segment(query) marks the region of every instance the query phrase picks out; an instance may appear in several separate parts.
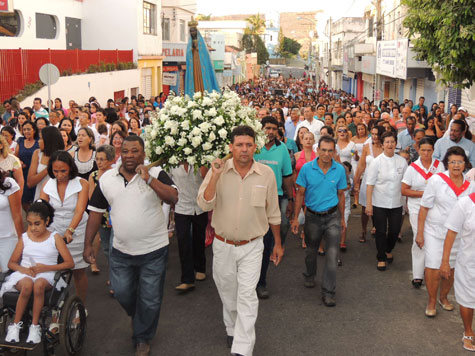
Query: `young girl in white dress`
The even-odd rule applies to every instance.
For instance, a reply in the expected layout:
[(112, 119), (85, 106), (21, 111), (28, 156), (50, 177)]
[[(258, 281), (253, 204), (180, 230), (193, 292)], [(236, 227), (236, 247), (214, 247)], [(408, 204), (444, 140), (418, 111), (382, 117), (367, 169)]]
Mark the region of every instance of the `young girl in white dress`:
[[(39, 200), (32, 204), (28, 211), (26, 219), (28, 225), (28, 229), (19, 240), (8, 264), (8, 269), (16, 271), (7, 278), (0, 291), (0, 297), (6, 292), (18, 290), (20, 294), (17, 302), (15, 316), (13, 322), (8, 328), (8, 332), (5, 341), (9, 343), (16, 343), (20, 341), (19, 334), (22, 327), (22, 318), (33, 291), (36, 291), (33, 303), (32, 320), (29, 330), (27, 343), (38, 344), (41, 340), (41, 328), (38, 323), (41, 311), (44, 304), (44, 292), (53, 287), (55, 271), (70, 269), (74, 267), (73, 259), (61, 236), (55, 232), (51, 232), (46, 228), (53, 222), (54, 210), (48, 202)], [(63, 262), (58, 264), (58, 253), (62, 256)]]

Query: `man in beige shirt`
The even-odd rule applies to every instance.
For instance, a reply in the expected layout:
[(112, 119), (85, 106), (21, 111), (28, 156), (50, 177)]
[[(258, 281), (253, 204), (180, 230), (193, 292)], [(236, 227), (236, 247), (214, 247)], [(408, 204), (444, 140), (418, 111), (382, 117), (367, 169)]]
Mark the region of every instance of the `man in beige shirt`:
[(228, 346), (235, 355), (252, 355), (255, 339), (255, 325), (258, 309), (258, 301), (256, 287), (260, 273), (264, 245), (262, 238), (270, 226), (274, 236), (275, 244), (271, 259), (277, 267), (284, 254), (281, 243), (280, 232), (281, 215), (279, 207), (276, 181), (272, 169), (263, 164), (254, 161), (253, 157), (256, 150), (255, 133), (249, 126), (240, 126), (235, 128), (231, 134), (230, 148), (233, 158), (224, 163), (220, 158), (214, 161), (200, 188), (197, 199), (198, 205), (205, 211), (213, 210), (212, 225), (217, 233), (213, 245), (213, 277), (223, 304), (223, 317), (228, 337)]

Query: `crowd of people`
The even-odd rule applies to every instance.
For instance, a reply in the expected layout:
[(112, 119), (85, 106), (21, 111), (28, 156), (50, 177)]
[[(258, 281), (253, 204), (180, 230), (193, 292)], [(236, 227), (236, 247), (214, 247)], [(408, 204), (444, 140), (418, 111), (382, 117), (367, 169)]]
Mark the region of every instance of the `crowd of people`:
[[(88, 292), (87, 268), (99, 274), (96, 259), (101, 249), (110, 266), (109, 291), (132, 318), (133, 342), (137, 356), (150, 355), (149, 344), (157, 329), (164, 288), (170, 230), (174, 226), (180, 259), (181, 277), (176, 289), (180, 293), (188, 293), (207, 277), (205, 247), (213, 237), (213, 277), (223, 304), (223, 315), (229, 349), (235, 355), (252, 355), (259, 299), (268, 299), (267, 272), (270, 262), (278, 265), (282, 259), (287, 236), (292, 233), (300, 237), (305, 253), (303, 286), (314, 289), (318, 258), (325, 258), (321, 289), (322, 303), (329, 308), (336, 306), (336, 279), (350, 236), (347, 226), (350, 214), (361, 205), (361, 232), (358, 237), (360, 243), (366, 243), (370, 221), (376, 244), (376, 269), (383, 272), (397, 261), (397, 244), (406, 214), (413, 232), (412, 259), (412, 287), (427, 286), (428, 298), (425, 316), (436, 317), (438, 303), (443, 310), (452, 311), (455, 307), (447, 296), (453, 285), (464, 325), (463, 347), (474, 352), (472, 321), (475, 304), (475, 269), (467, 262), (475, 256), (475, 121), (462, 106), (446, 108), (444, 102), (434, 103), (429, 111), (422, 96), (416, 106), (411, 100), (358, 101), (353, 95), (308, 80), (265, 78), (233, 85), (230, 89), (241, 95), (242, 105), (253, 107), (267, 137), (265, 146), (257, 151), (254, 130), (245, 126), (236, 127), (231, 136), (232, 160), (218, 160), (196, 171), (185, 162), (167, 173), (159, 167), (147, 168), (142, 137), (143, 127), (150, 123), (150, 112), (161, 108), (166, 96), (145, 99), (142, 95), (115, 102), (111, 98), (103, 107), (93, 96), (82, 106), (70, 100), (66, 109), (59, 97), (44, 107), (40, 98), (35, 98), (32, 107), (21, 107), (15, 99), (5, 101), (0, 133), (0, 269), (15, 271), (0, 292), (17, 289), (20, 293), (15, 320), (8, 330), (7, 342), (18, 342), (23, 312), (33, 289), (51, 289), (51, 272), (61, 268), (72, 268), (76, 293), (85, 303)], [(42, 301), (37, 301), (28, 342), (39, 343), (38, 316)], [(64, 258), (62, 264), (51, 263), (59, 254)], [(53, 318), (50, 330), (59, 330), (58, 322)]]

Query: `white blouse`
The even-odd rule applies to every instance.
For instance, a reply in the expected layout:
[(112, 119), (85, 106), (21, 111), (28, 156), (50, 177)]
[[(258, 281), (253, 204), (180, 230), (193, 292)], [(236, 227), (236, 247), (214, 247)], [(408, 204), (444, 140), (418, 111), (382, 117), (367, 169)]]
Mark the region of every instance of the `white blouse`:
[[(408, 167), (404, 175), (402, 182), (410, 186), (411, 190), (419, 191), (423, 192), (426, 188), (430, 177), (435, 174), (444, 171), (444, 167), (443, 163), (433, 158), (429, 169), (426, 169), (422, 164), (420, 158), (408, 166)], [(408, 203), (407, 203), (410, 214), (417, 214), (419, 211), (421, 198), (412, 197), (408, 197)], [(425, 177), (413, 167), (413, 164), (417, 166), (425, 173)]]
[[(457, 197), (453, 189), (437, 174), (432, 176), (429, 180), (420, 203), (420, 207), (425, 207), (429, 209), (424, 227), (424, 232), (441, 239), (445, 239), (447, 228), (444, 227), (444, 223), (452, 210), (459, 199), (468, 195), (475, 191), (475, 182), (470, 182), (469, 186)], [(449, 172), (447, 171), (442, 173), (449, 177)], [(468, 181), (464, 179), (464, 184)]]
[(468, 267), (475, 267), (473, 263), (475, 260), (475, 202), (468, 196), (459, 199), (456, 204), (445, 223), (444, 227), (458, 233), (457, 239), (461, 239), (461, 243), (458, 255), (457, 256), (457, 264), (461, 263)]
[(368, 169), (366, 184), (375, 186), (374, 187), (372, 198), (372, 203), (375, 207), (391, 209), (401, 207), (401, 182), (407, 167), (407, 163), (405, 159), (396, 154), (391, 157), (386, 156), (384, 152), (372, 161)]

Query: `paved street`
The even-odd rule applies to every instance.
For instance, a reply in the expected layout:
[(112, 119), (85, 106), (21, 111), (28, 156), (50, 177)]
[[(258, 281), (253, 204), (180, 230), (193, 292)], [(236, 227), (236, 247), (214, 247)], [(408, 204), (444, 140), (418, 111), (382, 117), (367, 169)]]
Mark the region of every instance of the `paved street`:
[[(410, 235), (408, 221), (404, 226), (404, 242), (396, 246), (394, 262), (384, 274), (376, 270), (374, 239), (370, 237), (366, 244), (359, 244), (358, 238), (359, 230), (359, 208), (350, 218), (350, 227), (353, 232), (348, 240), (348, 252), (343, 255), (344, 266), (338, 269), (337, 304), (335, 308), (324, 307), (320, 299), (320, 288), (321, 267), (318, 274), (317, 289), (307, 289), (303, 287), (303, 252), (296, 238), (288, 238), (284, 262), (277, 268), (270, 268), (268, 280), (271, 298), (260, 302), (256, 329), (257, 339), (254, 356), (283, 355), (466, 355), (461, 346), (462, 325), (458, 312), (445, 312), (438, 309), (439, 314), (434, 320), (424, 317), (426, 290), (414, 290), (410, 283)], [(224, 326), (222, 322), (221, 303), (211, 276), (206, 281), (197, 283), (195, 291), (185, 295), (178, 295), (173, 288), (179, 283), (180, 272), (176, 240), (172, 238), (163, 305), (157, 337), (152, 344), (152, 355), (181, 356), (202, 356), (227, 355)], [(90, 277), (88, 332), (83, 355), (134, 355), (130, 339), (130, 321), (114, 299), (109, 298), (105, 283), (106, 273)], [(207, 248), (209, 272), (211, 272), (211, 249)], [(105, 271), (104, 258), (99, 266)]]

